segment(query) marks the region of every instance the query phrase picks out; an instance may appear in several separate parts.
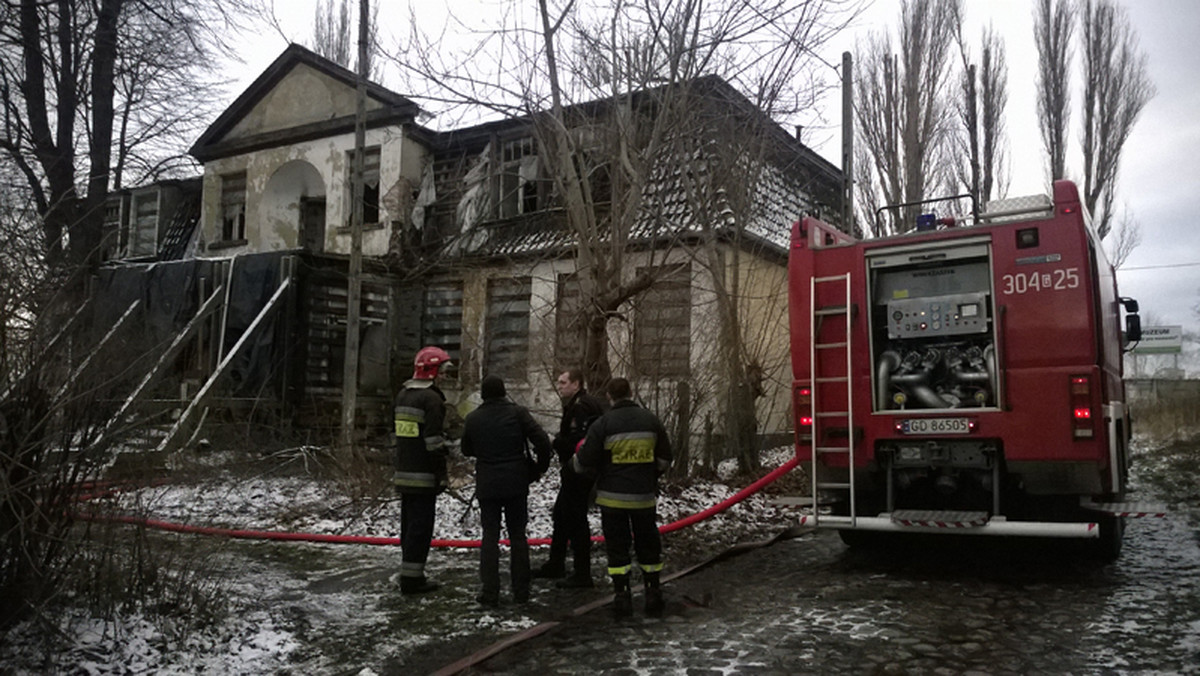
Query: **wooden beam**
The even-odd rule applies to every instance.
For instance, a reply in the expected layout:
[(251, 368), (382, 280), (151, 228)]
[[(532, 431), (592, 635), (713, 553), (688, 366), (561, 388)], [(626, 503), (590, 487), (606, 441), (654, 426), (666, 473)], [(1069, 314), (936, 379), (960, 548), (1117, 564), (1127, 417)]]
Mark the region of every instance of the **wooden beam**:
[(182, 331), (177, 335), (158, 360), (105, 426), (97, 442), (107, 436), (134, 403), (139, 399), (146, 389), (160, 374), (169, 361), (175, 357), (184, 345), (199, 329), (203, 320), (223, 304), (222, 294), (224, 287), (219, 285), (203, 304)]
[(92, 349), (91, 353), (71, 374), (54, 395), (53, 400), (59, 400), (65, 393), (70, 386), (83, 372), (90, 364), (95, 355), (99, 352), (116, 333), (124, 323), (141, 304), (141, 299), (133, 301), (122, 315), (99, 342)]
[(0, 401), (6, 400), (12, 392), (28, 375), (34, 371), (33, 365), (39, 363), (42, 358), (51, 351), (76, 321), (91, 304), (91, 297), (78, 308), (51, 339), (42, 348), (30, 362), (29, 368), (12, 380), (10, 384), (0, 395)]
[(181, 430), (197, 409), (204, 405), (216, 384), (226, 373), (233, 360), (245, 347), (264, 322), (265, 318), (278, 306), (292, 280), (285, 279), (233, 347), (224, 357), (216, 369), (201, 388), (167, 435), (155, 449), (160, 452), (167, 450)]

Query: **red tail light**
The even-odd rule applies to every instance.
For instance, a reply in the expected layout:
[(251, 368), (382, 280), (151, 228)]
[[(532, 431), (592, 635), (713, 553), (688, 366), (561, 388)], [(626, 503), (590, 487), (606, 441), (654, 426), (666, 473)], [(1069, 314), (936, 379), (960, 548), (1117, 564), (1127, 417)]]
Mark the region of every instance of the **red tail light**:
[(795, 412), (796, 418), (799, 428), (797, 431), (799, 441), (806, 442), (810, 442), (812, 438), (812, 426), (813, 422), (812, 411), (812, 391), (810, 387), (803, 386), (795, 388)]
[(1075, 375), (1070, 377), (1069, 393), (1072, 410), (1072, 423), (1073, 439), (1089, 439), (1094, 438), (1093, 413), (1090, 376)]

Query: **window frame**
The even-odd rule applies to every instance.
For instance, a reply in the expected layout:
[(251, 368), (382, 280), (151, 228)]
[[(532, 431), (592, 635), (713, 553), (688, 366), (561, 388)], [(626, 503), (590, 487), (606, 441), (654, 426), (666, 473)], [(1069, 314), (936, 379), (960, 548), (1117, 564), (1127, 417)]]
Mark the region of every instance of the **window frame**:
[(220, 235), (218, 243), (225, 244), (246, 243), (246, 204), (248, 181), (247, 171), (243, 170), (221, 175), (220, 220)]

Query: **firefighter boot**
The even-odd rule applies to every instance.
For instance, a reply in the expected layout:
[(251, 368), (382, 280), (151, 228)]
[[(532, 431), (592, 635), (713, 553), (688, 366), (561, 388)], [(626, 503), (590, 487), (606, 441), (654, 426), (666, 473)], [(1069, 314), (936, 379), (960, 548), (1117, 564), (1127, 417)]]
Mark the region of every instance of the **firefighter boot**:
[(565, 553), (562, 558), (556, 557), (552, 551), (551, 558), (539, 567), (532, 570), (532, 577), (536, 579), (559, 579), (564, 577), (566, 573), (565, 566)]
[(614, 617), (619, 618), (625, 618), (632, 615), (632, 599), (628, 574), (613, 576), (614, 589), (613, 610)]
[(665, 603), (660, 580), (660, 574), (656, 572), (644, 574), (644, 582), (645, 604), (644, 612), (647, 617), (657, 618), (662, 617), (665, 607)]
[(440, 584), (429, 580), (423, 577), (400, 577), (400, 590), (402, 595), (409, 595), (425, 593), (434, 591), (440, 588)]

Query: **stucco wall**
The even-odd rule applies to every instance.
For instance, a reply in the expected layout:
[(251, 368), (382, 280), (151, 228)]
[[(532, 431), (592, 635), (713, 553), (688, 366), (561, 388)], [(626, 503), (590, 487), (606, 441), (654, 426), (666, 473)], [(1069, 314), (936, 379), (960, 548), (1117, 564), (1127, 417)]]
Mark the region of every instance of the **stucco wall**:
[[(291, 69), (221, 140), (225, 141), (272, 131), (283, 130), (306, 124), (320, 122), (353, 113), (356, 108), (356, 88), (324, 75), (306, 64), (300, 63)], [(380, 102), (367, 97), (367, 110), (380, 108)]]
[[(213, 160), (205, 164), (202, 213), (202, 235), (206, 246), (201, 255), (226, 256), (238, 253), (295, 249), (300, 247), (299, 229), (302, 198), (325, 198), (324, 252), (348, 254), (350, 249), (349, 220), (349, 152), (353, 147), (353, 133), (337, 136)], [(380, 147), (380, 195), (408, 192), (419, 183), (425, 152), (422, 146), (404, 137), (401, 127), (367, 130), (366, 145)], [(221, 176), (241, 171), (247, 173), (246, 216), (246, 244), (237, 246), (221, 245)], [(380, 226), (364, 229), (363, 254), (369, 256), (381, 256), (387, 252), (393, 221), (408, 222), (410, 213), (396, 213), (409, 203), (381, 199)]]

